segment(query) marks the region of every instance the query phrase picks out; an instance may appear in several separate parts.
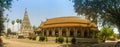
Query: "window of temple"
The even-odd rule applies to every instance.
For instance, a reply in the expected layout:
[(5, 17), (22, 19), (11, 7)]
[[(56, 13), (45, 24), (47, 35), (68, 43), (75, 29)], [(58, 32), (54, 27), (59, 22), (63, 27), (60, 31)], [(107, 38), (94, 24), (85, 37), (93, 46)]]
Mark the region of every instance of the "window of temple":
[(55, 30), (55, 36), (59, 36), (59, 31), (57, 30)]
[(87, 38), (88, 37), (87, 34), (88, 34), (86, 30), (84, 32), (84, 37)]
[(46, 36), (46, 31), (44, 31), (44, 35)]
[(72, 28), (70, 31), (70, 37), (73, 37), (74, 35), (74, 30)]
[(81, 32), (79, 28), (77, 32), (77, 37), (81, 37)]
[(92, 37), (92, 32), (90, 30), (89, 34), (90, 33), (89, 35), (91, 39)]
[(49, 36), (52, 36), (52, 30), (49, 30)]

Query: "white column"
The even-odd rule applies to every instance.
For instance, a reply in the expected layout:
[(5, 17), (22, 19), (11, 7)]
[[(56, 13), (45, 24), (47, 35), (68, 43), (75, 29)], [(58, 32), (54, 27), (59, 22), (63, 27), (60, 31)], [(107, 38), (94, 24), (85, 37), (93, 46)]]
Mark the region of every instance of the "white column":
[(84, 35), (84, 28), (81, 28), (81, 36), (83, 39)]
[(42, 30), (42, 34), (44, 37), (44, 30)]
[(77, 30), (78, 29), (74, 28), (74, 37), (77, 37)]
[(52, 29), (52, 36), (55, 36), (55, 29)]
[(62, 36), (62, 30), (63, 29), (59, 28), (59, 36)]
[(70, 35), (70, 29), (68, 27), (66, 30), (66, 36), (69, 37)]
[(47, 30), (46, 33), (47, 36), (49, 36), (49, 30)]
[(87, 29), (87, 37), (91, 36), (89, 34), (89, 29)]
[(92, 34), (92, 38), (95, 38), (95, 32), (92, 32), (93, 36)]

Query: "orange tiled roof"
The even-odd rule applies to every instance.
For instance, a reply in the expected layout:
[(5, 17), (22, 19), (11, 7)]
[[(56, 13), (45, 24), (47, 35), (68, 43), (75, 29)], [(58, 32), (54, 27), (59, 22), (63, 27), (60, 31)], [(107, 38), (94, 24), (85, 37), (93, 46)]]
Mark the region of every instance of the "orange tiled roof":
[(97, 31), (99, 31), (98, 28), (90, 28), (90, 30)]
[(56, 24), (46, 25), (42, 28), (46, 28), (59, 27), (89, 27), (89, 25), (85, 24), (73, 23), (64, 23), (60, 24)]
[(44, 23), (47, 24), (51, 24), (64, 23), (83, 23), (87, 24), (91, 22), (89, 20), (78, 17), (58, 17), (59, 18), (46, 19), (48, 20)]
[(39, 26), (40, 29), (45, 28), (49, 28), (62, 27), (90, 27), (91, 30), (97, 30), (97, 25), (95, 23), (91, 23), (91, 21), (89, 20), (78, 17), (59, 17), (57, 18), (47, 19), (47, 21), (41, 23), (40, 28)]
[(40, 26), (38, 27), (41, 28), (43, 27), (45, 22), (41, 22)]

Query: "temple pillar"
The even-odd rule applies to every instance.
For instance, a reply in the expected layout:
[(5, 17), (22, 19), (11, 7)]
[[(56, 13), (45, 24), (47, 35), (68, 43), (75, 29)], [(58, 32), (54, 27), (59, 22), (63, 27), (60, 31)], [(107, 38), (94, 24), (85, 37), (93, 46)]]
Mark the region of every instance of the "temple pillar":
[(83, 39), (84, 35), (84, 28), (81, 28), (81, 36)]
[(87, 37), (91, 36), (89, 34), (89, 29), (87, 29)]
[(78, 29), (74, 28), (74, 37), (77, 37), (77, 30)]
[(92, 38), (95, 38), (95, 32), (92, 32)]
[(55, 29), (52, 29), (52, 36), (55, 36)]
[(46, 31), (46, 36), (49, 36), (49, 30)]
[(40, 34), (44, 36), (44, 30), (42, 30), (42, 34)]
[(68, 27), (66, 30), (66, 36), (69, 37), (70, 35), (70, 29)]
[(59, 28), (59, 36), (62, 36), (62, 30), (63, 29)]

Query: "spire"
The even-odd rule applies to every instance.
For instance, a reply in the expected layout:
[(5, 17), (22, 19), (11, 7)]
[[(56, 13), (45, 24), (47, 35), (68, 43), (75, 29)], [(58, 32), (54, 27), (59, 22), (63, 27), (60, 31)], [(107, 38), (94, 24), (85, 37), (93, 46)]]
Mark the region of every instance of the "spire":
[[(25, 10), (23, 22), (26, 21), (28, 22), (28, 26), (30, 24), (28, 15), (27, 10), (27, 8), (25, 8)], [(24, 24), (25, 24), (25, 23), (24, 22)]]
[(27, 8), (25, 8), (25, 11), (23, 20), (21, 26), (20, 33), (21, 33), (26, 36), (30, 36), (27, 34), (30, 34), (28, 33), (33, 31), (33, 30), (30, 23), (27, 11)]
[(24, 13), (25, 16), (28, 15), (27, 12), (27, 8), (25, 8), (25, 15)]

